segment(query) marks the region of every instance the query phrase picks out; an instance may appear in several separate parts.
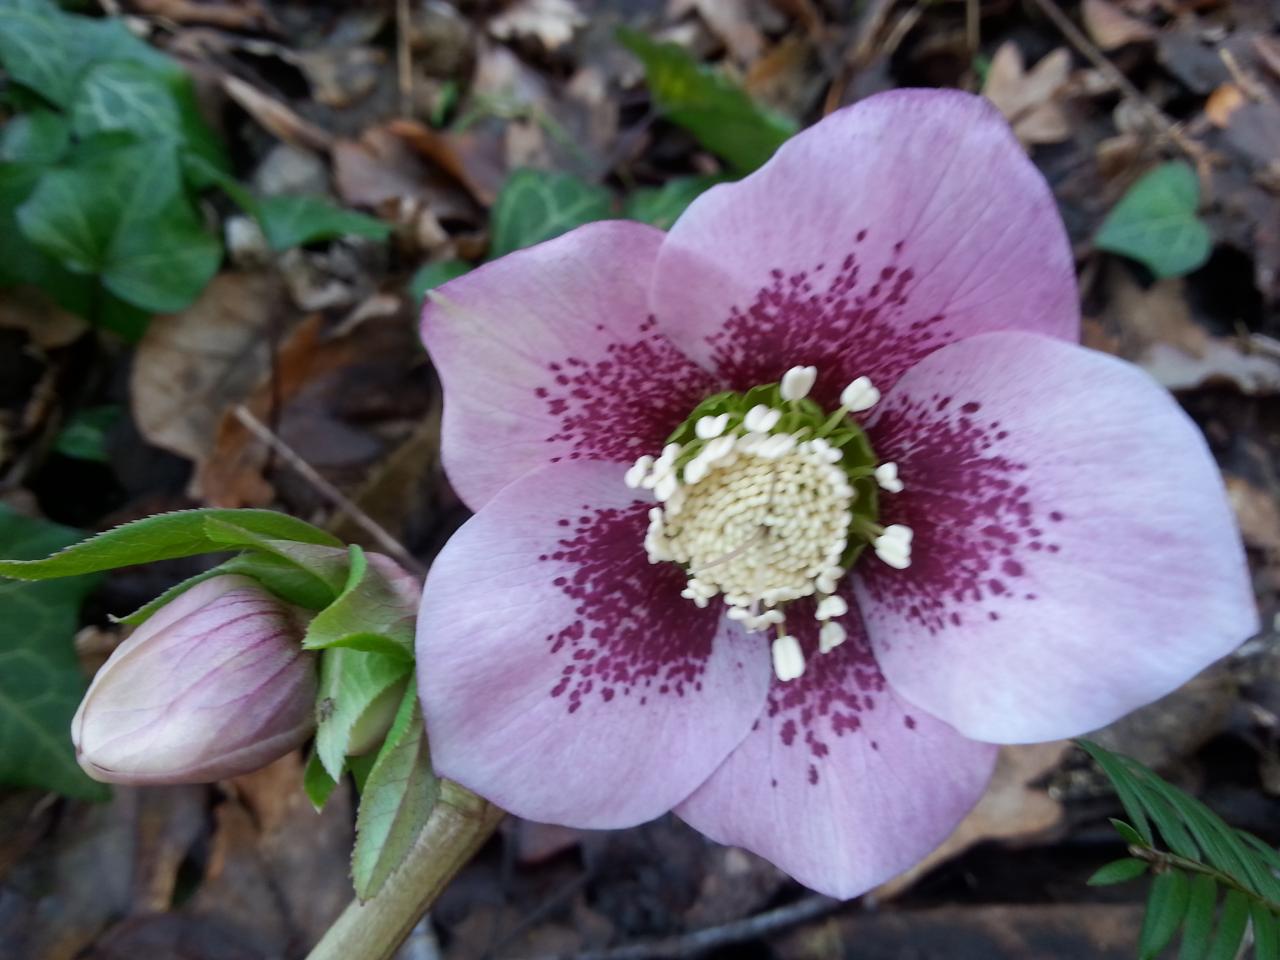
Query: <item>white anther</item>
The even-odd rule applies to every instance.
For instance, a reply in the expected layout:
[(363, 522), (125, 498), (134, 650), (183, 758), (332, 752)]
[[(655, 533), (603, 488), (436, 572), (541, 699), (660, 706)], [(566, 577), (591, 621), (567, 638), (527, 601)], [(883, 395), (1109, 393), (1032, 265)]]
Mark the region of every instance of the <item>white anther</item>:
[(706, 416), (699, 418), (695, 425), (695, 434), (699, 439), (708, 440), (718, 437), (723, 434), (729, 423), (729, 414), (723, 413), (717, 416)]
[(815, 366), (797, 366), (789, 369), (783, 376), (780, 383), (780, 393), (783, 400), (794, 401), (802, 399), (808, 395), (816, 380), (817, 370)]
[(842, 616), (848, 612), (848, 604), (843, 598), (837, 595), (827, 595), (818, 604), (815, 613), (816, 620), (830, 620), (836, 617)]
[(673, 495), (678, 488), (678, 480), (674, 472), (667, 472), (657, 481), (653, 488), (654, 494), (659, 500), (664, 501)]
[(637, 459), (633, 466), (627, 470), (624, 476), (624, 481), (627, 487), (633, 489), (639, 488), (648, 474), (655, 461), (652, 456), (644, 455)]
[(767, 433), (775, 427), (781, 418), (781, 412), (766, 405), (760, 404), (751, 408), (744, 417), (743, 424), (748, 431)]
[(881, 396), (880, 392), (872, 383), (869, 378), (863, 376), (855, 379), (843, 390), (840, 396), (841, 406), (849, 412), (861, 412), (872, 408), (879, 400)]
[(901, 493), (905, 486), (899, 478), (897, 464), (893, 462), (885, 462), (878, 466), (874, 472), (875, 479), (880, 487), (889, 493)]
[(696, 457), (685, 466), (684, 471), (684, 482), (689, 485), (693, 485), (699, 483), (709, 473), (711, 463), (701, 455)]
[(735, 447), (736, 438), (729, 436), (720, 436), (711, 440), (699, 454), (699, 459), (704, 459), (710, 464), (718, 461), (729, 455)]
[(825, 463), (834, 464), (840, 462), (843, 456), (842, 451), (832, 446), (828, 441), (820, 437), (810, 441), (810, 448), (814, 456)]
[(771, 646), (772, 663), (777, 678), (782, 682), (788, 682), (798, 678), (803, 675), (805, 667), (803, 653), (798, 641), (794, 636), (784, 635), (774, 640)]
[(825, 654), (836, 648), (846, 640), (847, 636), (845, 628), (840, 624), (834, 621), (828, 621), (821, 626), (819, 633), (819, 653)]
[(904, 569), (911, 565), (911, 544), (913, 533), (910, 528), (896, 523), (885, 528), (883, 534), (875, 539), (873, 544), (876, 554), (884, 563), (897, 569)]
[(790, 453), (795, 449), (797, 443), (796, 436), (789, 434), (768, 435), (755, 450), (756, 455), (766, 459), (778, 459)]

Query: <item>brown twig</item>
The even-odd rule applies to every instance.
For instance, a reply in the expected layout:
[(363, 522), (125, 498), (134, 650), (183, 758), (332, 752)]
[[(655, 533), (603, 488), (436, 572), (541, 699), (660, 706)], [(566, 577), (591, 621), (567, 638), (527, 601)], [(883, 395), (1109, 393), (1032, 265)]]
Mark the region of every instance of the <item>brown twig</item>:
[(346, 515), (376, 542), (386, 552), (391, 555), (404, 567), (418, 576), (425, 575), (425, 568), (385, 529), (321, 475), (304, 459), (255, 416), (248, 408), (241, 404), (233, 408), (233, 416), (259, 440), (265, 444), (297, 473), (310, 484), (342, 514)]
[(840, 906), (840, 901), (819, 895), (813, 895), (788, 905), (725, 924), (670, 937), (603, 950), (536, 957), (531, 960), (657, 960), (691, 958), (718, 948), (763, 936), (827, 914)]
[(1035, 5), (1059, 30), (1072, 46), (1096, 68), (1148, 117), (1149, 121), (1171, 142), (1195, 162), (1203, 180), (1207, 179), (1209, 162), (1208, 151), (1200, 144), (1188, 138), (1177, 123), (1167, 116), (1163, 110), (1133, 84), (1072, 21), (1054, 0), (1031, 0)]

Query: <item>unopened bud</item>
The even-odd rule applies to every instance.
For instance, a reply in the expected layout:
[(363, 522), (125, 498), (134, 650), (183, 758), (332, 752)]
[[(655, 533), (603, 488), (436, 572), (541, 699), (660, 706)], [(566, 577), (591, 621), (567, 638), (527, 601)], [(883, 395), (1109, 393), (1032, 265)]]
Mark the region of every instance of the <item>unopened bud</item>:
[(305, 625), (302, 614), (247, 577), (226, 574), (198, 584), (156, 612), (117, 648), (95, 677), (74, 718), (71, 731), (80, 764), (90, 776), (101, 781), (140, 784), (207, 782), (259, 769), (300, 745), (313, 729), (316, 680), (313, 656), (300, 648)]

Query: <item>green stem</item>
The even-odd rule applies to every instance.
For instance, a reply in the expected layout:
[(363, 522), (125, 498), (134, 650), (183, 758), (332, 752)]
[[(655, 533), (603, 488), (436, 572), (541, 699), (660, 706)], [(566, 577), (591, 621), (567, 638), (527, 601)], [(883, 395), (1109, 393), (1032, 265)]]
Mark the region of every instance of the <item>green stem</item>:
[(1209, 875), (1221, 885), (1235, 890), (1253, 900), (1261, 903), (1273, 914), (1280, 915), (1280, 904), (1263, 897), (1242, 885), (1232, 877), (1217, 869), (1192, 859), (1152, 848), (1130, 845), (1129, 850), (1132, 856), (1150, 862), (1156, 872), (1173, 868), (1181, 869), (1188, 872)]
[(404, 861), (378, 895), (365, 902), (352, 901), (308, 956), (308, 960), (390, 960), (418, 921), (462, 867), (479, 851), (505, 814), (501, 810), (455, 784), (446, 781), (442, 798)]

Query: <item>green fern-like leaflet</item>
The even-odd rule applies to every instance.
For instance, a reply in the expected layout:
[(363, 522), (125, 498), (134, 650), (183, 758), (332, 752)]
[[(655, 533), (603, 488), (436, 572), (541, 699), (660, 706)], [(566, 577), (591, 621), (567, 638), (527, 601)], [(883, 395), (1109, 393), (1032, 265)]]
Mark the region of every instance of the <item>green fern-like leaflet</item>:
[(1251, 929), (1255, 960), (1280, 960), (1280, 854), (1254, 835), (1231, 827), (1199, 801), (1161, 779), (1147, 767), (1130, 758), (1114, 754), (1089, 741), (1078, 741), (1112, 781), (1129, 821), (1111, 820), (1129, 847), (1130, 856), (1105, 865), (1088, 880), (1091, 885), (1122, 883), (1150, 872), (1154, 874), (1139, 941), (1140, 960), (1158, 957), (1182, 931), (1176, 960), (1235, 960), (1247, 933)]

